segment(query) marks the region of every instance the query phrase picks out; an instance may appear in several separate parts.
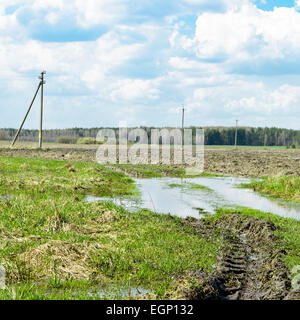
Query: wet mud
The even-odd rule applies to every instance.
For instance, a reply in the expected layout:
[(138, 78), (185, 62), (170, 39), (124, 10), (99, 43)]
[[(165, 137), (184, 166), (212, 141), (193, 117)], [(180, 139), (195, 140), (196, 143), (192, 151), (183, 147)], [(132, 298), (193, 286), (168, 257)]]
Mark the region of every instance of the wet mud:
[(287, 269), (282, 260), (286, 252), (279, 250), (277, 245), (281, 240), (275, 235), (275, 231), (279, 228), (271, 222), (259, 220), (255, 218), (237, 214), (229, 214), (219, 218), (213, 222), (205, 219), (199, 220), (188, 219), (187, 223), (191, 225), (201, 234), (209, 237), (216, 228), (219, 230), (224, 241), (222, 245), (221, 253), (217, 260), (215, 271), (209, 275), (199, 271), (194, 274), (194, 280), (201, 284), (197, 290), (186, 290), (183, 298), (196, 299), (231, 300), (300, 300), (300, 291), (293, 289)]

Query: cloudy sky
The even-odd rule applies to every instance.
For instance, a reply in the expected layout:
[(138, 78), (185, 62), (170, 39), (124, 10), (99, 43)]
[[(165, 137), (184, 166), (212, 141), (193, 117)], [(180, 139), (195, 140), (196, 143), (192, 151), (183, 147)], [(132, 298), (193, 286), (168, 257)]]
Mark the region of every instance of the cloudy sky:
[[(233, 125), (238, 118), (241, 125), (262, 126), (276, 126), (299, 129), (300, 121), (300, 0), (90, 0), (0, 0), (0, 127), (18, 127), (37, 86), (39, 73), (43, 70), (47, 70), (45, 92), (45, 128), (117, 126), (120, 121), (126, 121), (129, 126), (146, 125), (165, 126), (179, 126), (181, 121), (180, 107), (183, 103), (186, 108), (186, 125)], [(38, 128), (39, 106), (37, 101), (25, 127)]]

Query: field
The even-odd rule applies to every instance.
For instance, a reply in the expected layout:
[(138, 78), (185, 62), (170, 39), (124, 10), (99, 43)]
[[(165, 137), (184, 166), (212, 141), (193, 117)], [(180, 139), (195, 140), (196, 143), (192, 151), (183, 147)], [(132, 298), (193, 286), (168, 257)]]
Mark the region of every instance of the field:
[[(300, 293), (290, 288), (293, 277), (293, 267), (300, 264), (300, 222), (245, 208), (237, 210), (221, 209), (216, 214), (200, 220), (192, 218), (183, 219), (146, 210), (131, 212), (108, 201), (90, 203), (85, 200), (87, 195), (103, 196), (126, 195), (136, 195), (138, 191), (132, 177), (184, 176), (184, 168), (176, 167), (136, 165), (102, 165), (94, 163), (96, 146), (46, 145), (43, 150), (37, 150), (27, 144), (21, 148), (9, 149), (4, 146), (0, 149), (0, 263), (6, 270), (6, 290), (0, 290), (0, 299), (226, 299), (300, 299)], [(238, 148), (206, 147), (205, 175), (222, 174), (256, 177), (267, 176), (258, 184), (250, 186), (260, 191), (282, 198), (297, 200), (300, 168), (300, 150), (273, 148)], [(136, 289), (142, 293), (138, 295), (132, 289)], [(191, 184), (190, 188), (202, 188)], [(279, 175), (288, 175), (284, 179)]]
[[(253, 177), (260, 177), (270, 175), (293, 175), (300, 176), (300, 149), (288, 149), (280, 147), (240, 147), (236, 149), (232, 146), (205, 146), (205, 156), (204, 171), (216, 174)], [(17, 156), (35, 158), (91, 162), (95, 162), (96, 158), (96, 151), (99, 146), (91, 145), (76, 145), (45, 143), (43, 151), (36, 149), (36, 143), (18, 142), (15, 149), (10, 149), (7, 141), (0, 142), (0, 156)]]

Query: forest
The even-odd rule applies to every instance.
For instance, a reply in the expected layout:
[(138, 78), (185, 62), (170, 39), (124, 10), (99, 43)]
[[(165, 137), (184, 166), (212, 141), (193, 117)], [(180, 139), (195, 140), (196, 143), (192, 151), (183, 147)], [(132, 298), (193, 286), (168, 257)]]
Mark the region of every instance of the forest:
[[(272, 128), (239, 127), (237, 130), (237, 137), (238, 145), (249, 146), (300, 146), (300, 130), (296, 130), (272, 127)], [(70, 138), (73, 142), (80, 138), (91, 137), (95, 138), (99, 130), (104, 128), (73, 128), (69, 129), (59, 129), (43, 130), (43, 140), (46, 142), (57, 142), (61, 138)], [(234, 145), (235, 139), (235, 127), (190, 127), (193, 131), (193, 137), (195, 137), (196, 129), (200, 128), (205, 130), (205, 145)], [(22, 141), (38, 141), (38, 130), (33, 130), (25, 129), (21, 131), (19, 139)], [(17, 130), (10, 128), (0, 129), (0, 140), (12, 140)], [(151, 129), (155, 129), (155, 127), (140, 127), (147, 131), (149, 138), (150, 136)], [(116, 136), (118, 136), (118, 128), (110, 128), (116, 130)]]

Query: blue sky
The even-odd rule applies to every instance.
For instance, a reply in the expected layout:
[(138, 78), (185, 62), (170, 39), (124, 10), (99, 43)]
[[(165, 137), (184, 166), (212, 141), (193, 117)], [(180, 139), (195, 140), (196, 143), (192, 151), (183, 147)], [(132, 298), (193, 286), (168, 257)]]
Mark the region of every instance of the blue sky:
[[(233, 126), (237, 117), (244, 126), (273, 126), (299, 129), (300, 105), (300, 0), (214, 0), (41, 0), (1, 0), (0, 8), (0, 127), (18, 127), (38, 83), (37, 77), (42, 70), (46, 70), (45, 103), (45, 128), (118, 126), (120, 121), (125, 121), (130, 126), (180, 126), (182, 103), (186, 108), (186, 125), (216, 125)], [(25, 127), (38, 128), (39, 108), (35, 103)]]

